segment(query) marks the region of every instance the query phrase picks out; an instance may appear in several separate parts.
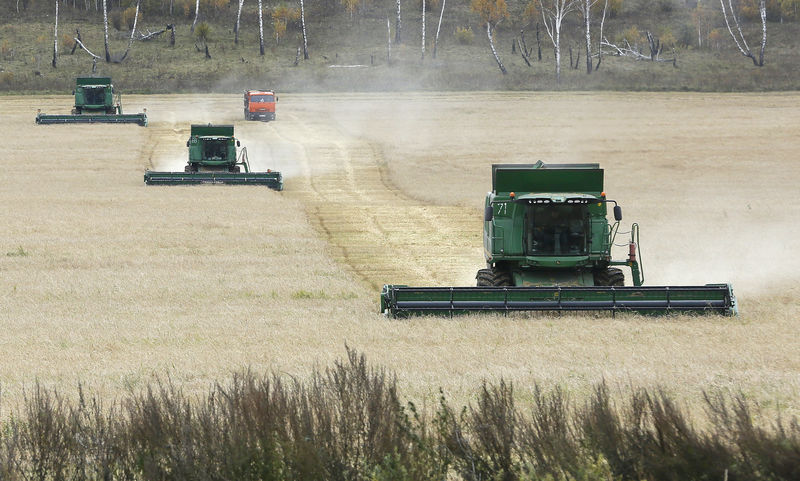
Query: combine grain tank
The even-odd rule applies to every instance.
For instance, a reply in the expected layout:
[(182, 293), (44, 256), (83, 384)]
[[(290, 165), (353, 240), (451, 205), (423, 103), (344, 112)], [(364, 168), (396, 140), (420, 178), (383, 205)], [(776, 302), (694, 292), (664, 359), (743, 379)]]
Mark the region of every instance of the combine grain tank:
[[(476, 272), (477, 287), (416, 287), (385, 285), (381, 294), (381, 312), (391, 316), (414, 314), (450, 314), (480, 311), (632, 311), (648, 314), (678, 312), (737, 314), (736, 301), (729, 284), (712, 284), (701, 286), (645, 286), (639, 246), (639, 226), (633, 223), (629, 232), (627, 258), (613, 260), (611, 250), (618, 237), (622, 212), (616, 201), (607, 198), (603, 186), (603, 170), (596, 164), (546, 164), (539, 162), (531, 165), (499, 164), (492, 166), (492, 191), (486, 195), (483, 233), (486, 267)], [(622, 267), (629, 268), (633, 286), (625, 287)], [(607, 221), (607, 206), (613, 204), (614, 224)]]
[(123, 114), (120, 93), (115, 91), (110, 77), (77, 77), (74, 91), (75, 101), (71, 114), (49, 114), (37, 113), (36, 124), (102, 123), (134, 123), (144, 126), (148, 125), (146, 113), (128, 114)]
[(282, 173), (269, 170), (265, 172), (250, 172), (247, 148), (243, 148), (237, 153), (237, 147), (240, 147), (240, 141), (235, 138), (233, 125), (209, 125), (192, 125), (190, 137), (187, 141), (188, 155), (188, 162), (183, 172), (163, 172), (147, 170), (144, 176), (145, 183), (149, 185), (215, 184), (264, 185), (276, 190), (283, 190)]

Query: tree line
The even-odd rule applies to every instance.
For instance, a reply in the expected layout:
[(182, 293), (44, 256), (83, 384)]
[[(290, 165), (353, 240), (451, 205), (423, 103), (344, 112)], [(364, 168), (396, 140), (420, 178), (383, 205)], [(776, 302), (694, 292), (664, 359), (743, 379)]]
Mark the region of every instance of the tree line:
[[(191, 29), (208, 53), (209, 26), (205, 25), (195, 34), (196, 26), (206, 20), (232, 24), (233, 42), (238, 44), (243, 9), (249, 21), (257, 16), (260, 55), (265, 53), (264, 16), (271, 25), (273, 41), (278, 44), (291, 30), (302, 34), (302, 57), (310, 59), (306, 21), (317, 26), (334, 17), (357, 23), (360, 18), (374, 18), (377, 12), (386, 16), (387, 55), (390, 59), (392, 43), (407, 43), (417, 36), (421, 37), (421, 60), (430, 52), (435, 58), (443, 20), (462, 22), (465, 32), (470, 22), (477, 22), (485, 32), (487, 43), (502, 75), (507, 72), (495, 44), (496, 32), (501, 29), (520, 33), (513, 41), (512, 53), (519, 53), (529, 66), (534, 49), (525, 42), (525, 30), (536, 31), (537, 57), (541, 61), (542, 39), (553, 52), (555, 81), (560, 82), (565, 31), (568, 26), (572, 37), (579, 30), (582, 46), (577, 55), (583, 57), (587, 76), (601, 67), (604, 56), (611, 55), (658, 62), (676, 62), (675, 49), (683, 47), (735, 49), (759, 68), (764, 65), (769, 23), (796, 22), (800, 8), (800, 0), (512, 0), (451, 0), (450, 5), (444, 0), (200, 0), (0, 0), (0, 9), (10, 18), (17, 16), (38, 17), (56, 12), (53, 64), (57, 64), (57, 18), (59, 4), (63, 15), (91, 13), (102, 16), (106, 38), (109, 21), (116, 30), (131, 29), (128, 47), (122, 57), (109, 55), (106, 41), (105, 62), (124, 60), (132, 41), (146, 39), (157, 32), (134, 35), (138, 18), (161, 19), (167, 27), (158, 34), (166, 31), (178, 20), (192, 20)], [(626, 19), (644, 15), (663, 16), (679, 10), (688, 19), (679, 35), (667, 28), (660, 31), (640, 30), (634, 25), (609, 38), (606, 27), (612, 19), (619, 25)], [(84, 48), (78, 34), (73, 43), (88, 51), (94, 59), (103, 58)], [(425, 37), (428, 29), (435, 33)]]

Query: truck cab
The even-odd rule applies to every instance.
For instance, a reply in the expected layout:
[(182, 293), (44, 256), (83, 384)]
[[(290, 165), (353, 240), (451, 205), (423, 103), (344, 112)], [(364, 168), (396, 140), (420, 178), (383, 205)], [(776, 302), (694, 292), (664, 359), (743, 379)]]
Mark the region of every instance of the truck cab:
[(261, 120), (266, 121), (275, 120), (275, 106), (278, 99), (274, 92), (270, 90), (248, 90), (244, 92), (244, 114), (245, 120)]

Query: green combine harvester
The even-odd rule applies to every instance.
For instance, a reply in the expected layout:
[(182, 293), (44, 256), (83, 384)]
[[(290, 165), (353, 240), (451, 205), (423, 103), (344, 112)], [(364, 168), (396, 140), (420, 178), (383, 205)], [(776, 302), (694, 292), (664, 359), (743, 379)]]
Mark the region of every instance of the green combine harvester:
[(121, 94), (115, 91), (110, 77), (77, 77), (75, 91), (75, 104), (70, 114), (59, 115), (38, 113), (36, 119), (37, 124), (102, 123), (135, 123), (142, 126), (147, 126), (147, 118), (146, 113), (128, 114), (122, 114)]
[[(497, 164), (492, 167), (492, 191), (486, 196), (484, 220), (484, 252), (487, 266), (477, 272), (477, 287), (411, 287), (400, 285), (384, 285), (381, 295), (381, 312), (388, 316), (399, 317), (415, 314), (455, 314), (491, 311), (609, 311), (613, 313), (628, 311), (650, 314), (675, 313), (710, 313), (738, 315), (736, 301), (730, 284), (712, 284), (701, 286), (643, 286), (644, 276), (640, 258), (638, 224), (632, 224), (627, 242), (628, 254), (625, 259), (613, 259), (611, 253), (619, 232), (622, 211), (616, 202), (606, 198), (603, 186), (603, 171), (598, 164), (545, 164), (541, 162), (534, 164)], [(633, 286), (625, 287), (622, 266), (630, 269)], [(610, 224), (606, 217), (608, 203), (613, 203), (614, 224)]]
[(276, 190), (283, 190), (282, 173), (269, 170), (265, 172), (250, 172), (246, 146), (237, 154), (237, 148), (241, 144), (234, 136), (234, 125), (191, 125), (191, 133), (186, 145), (189, 150), (189, 160), (183, 172), (163, 172), (147, 170), (144, 175), (144, 182), (149, 185), (219, 184), (264, 185)]

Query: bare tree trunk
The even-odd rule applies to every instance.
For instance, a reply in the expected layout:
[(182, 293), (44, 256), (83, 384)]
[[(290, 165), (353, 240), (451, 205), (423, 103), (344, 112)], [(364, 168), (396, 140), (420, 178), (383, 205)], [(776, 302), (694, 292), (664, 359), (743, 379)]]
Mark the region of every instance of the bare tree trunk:
[(263, 25), (262, 4), (262, 0), (258, 0), (258, 5), (259, 27), (260, 53), (263, 56), (265, 53), (264, 43), (263, 30)]
[(421, 59), (424, 60), (425, 54), (425, 37), (426, 29), (425, 20), (426, 16), (425, 13), (426, 5), (426, 1), (422, 0), (422, 38), (421, 55)]
[(168, 27), (170, 30), (171, 31), (170, 36), (170, 46), (173, 46), (174, 48), (175, 42), (175, 25), (173, 24), (169, 24)]
[(492, 53), (503, 75), (507, 74), (507, 71), (503, 65), (496, 50), (494, 45), (491, 30), (491, 23), (487, 21), (487, 35)]
[(537, 57), (539, 62), (543, 61), (542, 60), (541, 40), (540, 39), (540, 26), (538, 22), (537, 21), (536, 29), (537, 51)]
[(530, 67), (531, 65), (529, 58), (527, 54), (526, 49), (523, 44), (518, 38), (516, 41), (518, 46), (519, 52), (526, 64)]
[(19, 2), (20, 4), (19, 0), (16, 0), (16, 12), (19, 16), (20, 11), (19, 13)]
[(308, 60), (309, 56), (307, 42), (307, 33), (305, 20), (304, 9), (304, 0), (300, 0), (301, 14), (301, 21), (303, 40), (303, 56), (304, 60)]
[(239, 4), (237, 13), (237, 17), (234, 29), (235, 35), (235, 44), (238, 45), (239, 37), (240, 19), (243, 6), (244, 0), (239, 0)]
[(107, 4), (107, 0), (102, 0), (103, 13), (104, 23), (104, 38), (105, 56), (106, 62), (110, 62), (109, 42), (108, 37), (108, 27)]
[(602, 45), (603, 37), (604, 23), (606, 16), (608, 4), (608, 0), (605, 0), (600, 26), (599, 38), (598, 47), (598, 61), (594, 69), (594, 71), (598, 69), (602, 60)]
[(401, 39), (401, 0), (396, 0), (396, 13), (395, 36), (395, 43), (400, 45)]
[(128, 54), (132, 44), (135, 34), (138, 17), (140, 6), (140, 1), (142, 0), (138, 0), (136, 5), (134, 21), (130, 36), (128, 45), (125, 52), (120, 60), (120, 62), (124, 61)]
[(443, 16), (443, 12), (445, 7), (446, 1), (447, 0), (442, 0), (442, 6), (441, 10), (435, 38), (433, 52), (433, 58), (436, 58), (438, 44), (438, 40), (440, 32)]
[(55, 11), (54, 34), (54, 44), (52, 64), (52, 68), (57, 68), (58, 43), (58, 0), (55, 0)]
[[(74, 55), (76, 48), (77, 50), (78, 44), (79, 43), (75, 42), (74, 41), (73, 45), (70, 55)], [(79, 29), (76, 29), (77, 39), (79, 40), (81, 39), (81, 35)]]
[(387, 15), (387, 64), (391, 66), (391, 57), (392, 37), (391, 33), (390, 20), (388, 16)]
[(759, 57), (758, 66), (764, 66), (764, 56), (765, 48), (767, 40), (766, 15), (766, 7), (765, 0), (761, 0), (759, 4), (759, 8), (761, 21), (762, 25), (762, 37), (760, 50)]
[(585, 45), (586, 47), (586, 73), (591, 75), (593, 68), (593, 64), (591, 56), (591, 39), (590, 30), (591, 8), (594, 3), (592, 0), (583, 0), (584, 14)]
[(199, 1), (201, 0), (196, 0), (196, 6), (194, 18), (190, 31), (191, 32), (193, 33), (198, 19), (199, 13)]

